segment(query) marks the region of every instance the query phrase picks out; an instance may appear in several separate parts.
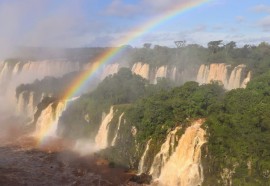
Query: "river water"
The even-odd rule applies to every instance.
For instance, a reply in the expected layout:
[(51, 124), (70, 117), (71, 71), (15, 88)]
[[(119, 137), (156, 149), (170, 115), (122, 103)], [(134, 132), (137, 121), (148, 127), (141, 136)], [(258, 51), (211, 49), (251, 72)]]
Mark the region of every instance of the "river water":
[[(104, 186), (131, 185), (128, 180), (133, 176), (127, 169), (119, 167), (113, 167), (109, 166), (109, 162), (99, 157), (95, 154), (85, 156), (81, 156), (71, 150), (72, 143), (61, 140), (52, 140), (48, 145), (40, 147), (34, 139), (23, 134), (24, 133), (22, 125), (18, 124), (14, 119), (6, 120), (1, 119), (0, 122), (0, 126), (2, 130), (0, 130), (0, 186), (16, 186), (25, 185), (29, 186), (50, 185), (56, 186), (63, 185), (83, 185)], [(6, 124), (2, 125), (4, 121)]]

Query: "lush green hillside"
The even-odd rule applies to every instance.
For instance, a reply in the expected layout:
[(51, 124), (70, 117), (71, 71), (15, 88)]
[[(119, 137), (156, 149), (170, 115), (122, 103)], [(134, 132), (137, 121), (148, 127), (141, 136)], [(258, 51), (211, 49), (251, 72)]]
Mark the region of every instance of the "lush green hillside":
[[(82, 96), (69, 107), (65, 113), (64, 111), (61, 121), (67, 128), (62, 135), (71, 137), (71, 136), (75, 135), (76, 137), (81, 136), (92, 136), (92, 137), (96, 134), (97, 128), (101, 121), (102, 115), (103, 112), (108, 113), (110, 106), (115, 105), (124, 104), (128, 104), (132, 103), (138, 99), (151, 94), (162, 89), (168, 88), (169, 84), (167, 80), (162, 80), (156, 85), (150, 85), (146, 80), (141, 77), (137, 75), (132, 74), (130, 70), (126, 68), (122, 68), (118, 73), (107, 77), (102, 81), (94, 91), (88, 94)], [(84, 118), (87, 114), (89, 118), (88, 126)], [(69, 130), (74, 128), (74, 129), (78, 128), (80, 130)]]
[[(206, 118), (206, 122), (204, 126), (207, 131), (208, 137), (208, 143), (204, 146), (203, 162), (205, 177), (205, 185), (218, 185), (218, 180), (222, 180), (220, 175), (225, 175), (226, 170), (233, 172), (232, 177), (233, 185), (269, 185), (270, 171), (270, 118), (269, 114), (270, 104), (270, 73), (266, 73), (252, 80), (246, 89), (238, 89), (227, 92), (225, 92), (221, 86), (216, 83), (200, 86), (194, 82), (189, 82), (180, 87), (166, 90), (163, 88), (152, 90), (159, 85), (150, 87), (142, 78), (132, 75), (129, 70), (123, 69), (119, 73), (105, 79), (93, 93), (83, 96), (70, 107), (64, 114), (61, 120), (62, 126), (66, 129), (63, 134), (74, 138), (85, 137), (94, 137), (101, 119), (102, 112), (108, 112), (109, 106), (114, 105), (129, 104), (124, 107), (117, 113), (125, 112), (125, 118), (127, 121), (127, 128), (136, 127), (138, 132), (135, 138), (138, 144), (143, 148), (147, 140), (151, 138), (154, 140), (152, 147), (153, 155), (157, 152), (168, 131), (176, 126), (182, 125), (185, 128), (193, 119), (200, 118)], [(126, 146), (124, 145), (112, 147), (103, 152), (106, 157), (112, 161), (122, 164), (128, 163), (128, 160), (118, 160), (122, 152), (134, 152), (134, 139), (126, 139), (125, 142), (130, 141), (130, 145)], [(84, 117), (88, 113), (90, 120), (88, 124)], [(142, 152), (134, 157), (137, 162)], [(130, 135), (126, 135), (125, 138), (134, 138)]]

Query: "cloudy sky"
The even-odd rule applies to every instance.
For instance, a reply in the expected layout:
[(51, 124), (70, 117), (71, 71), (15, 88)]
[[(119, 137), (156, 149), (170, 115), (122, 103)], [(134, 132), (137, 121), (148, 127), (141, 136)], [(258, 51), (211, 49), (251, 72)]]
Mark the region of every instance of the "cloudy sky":
[(270, 0), (215, 0), (209, 1), (187, 11), (180, 13), (164, 22), (160, 23), (134, 40), (130, 43), (117, 43), (120, 39), (127, 36), (143, 24), (152, 20), (168, 11), (174, 7), (186, 1), (195, 1), (193, 0), (0, 0), (0, 50), (15, 46), (42, 46), (67, 47), (115, 46), (125, 44), (129, 44), (133, 46), (140, 46), (145, 42), (173, 47), (175, 40), (185, 40), (189, 43), (196, 43), (205, 45), (212, 40), (237, 41), (238, 45), (249, 44), (256, 44), (262, 41), (270, 42)]

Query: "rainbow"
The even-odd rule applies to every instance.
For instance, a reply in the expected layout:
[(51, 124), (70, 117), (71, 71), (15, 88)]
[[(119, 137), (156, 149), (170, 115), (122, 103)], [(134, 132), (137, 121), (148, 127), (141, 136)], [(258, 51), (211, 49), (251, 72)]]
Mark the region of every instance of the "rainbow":
[[(155, 27), (172, 18), (191, 9), (199, 6), (211, 1), (212, 0), (185, 0), (185, 2), (175, 6), (171, 9), (166, 12), (165, 12), (160, 16), (153, 20), (151, 20), (142, 26), (136, 29), (135, 30), (132, 34), (122, 39), (119, 43), (123, 44), (127, 44), (132, 42), (135, 39), (139, 37), (148, 32)], [(121, 47), (117, 48), (116, 46), (116, 48), (112, 48), (108, 50), (104, 53), (96, 58), (94, 63), (90, 68), (79, 75), (71, 84), (71, 85), (66, 91), (63, 97), (63, 99), (68, 99), (74, 96), (84, 85), (92, 76), (99, 68), (101, 66), (105, 64), (110, 61), (110, 59), (114, 57), (121, 49)]]
[[(133, 30), (131, 34), (125, 37), (119, 41), (119, 44), (123, 45), (131, 43), (134, 40), (139, 37), (148, 32), (157, 26), (174, 17), (179, 15), (180, 14), (187, 12), (187, 11), (205, 4), (214, 0), (183, 0), (185, 1), (178, 4), (177, 4), (173, 7), (159, 16), (154, 19), (147, 22), (136, 29)], [(68, 100), (70, 99), (84, 87), (86, 83), (87, 82), (92, 78), (96, 71), (98, 71), (101, 66), (110, 62), (110, 60), (114, 57), (120, 52), (122, 48), (120, 47), (113, 47), (115, 48), (110, 48), (105, 52), (99, 56), (94, 60), (95, 62), (86, 70), (79, 74), (71, 84), (62, 97), (63, 100)], [(43, 136), (38, 137), (42, 140), (46, 135), (45, 131), (44, 136)]]

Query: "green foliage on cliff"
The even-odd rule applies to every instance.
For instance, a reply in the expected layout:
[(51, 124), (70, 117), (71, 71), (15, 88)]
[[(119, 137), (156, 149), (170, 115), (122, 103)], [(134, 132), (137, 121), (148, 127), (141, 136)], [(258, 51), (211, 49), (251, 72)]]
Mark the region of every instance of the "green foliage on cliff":
[(19, 94), (25, 91), (26, 92), (31, 93), (29, 92), (34, 92), (34, 94), (39, 95), (41, 95), (35, 97), (40, 98), (41, 96), (42, 94), (47, 95), (53, 96), (54, 97), (61, 98), (66, 90), (67, 90), (70, 85), (71, 82), (78, 76), (79, 72), (72, 72), (67, 74), (66, 74), (61, 77), (52, 77), (48, 76), (44, 78), (41, 80), (36, 80), (32, 83), (27, 84), (23, 84), (19, 85), (16, 89), (16, 96), (18, 99)]
[[(64, 112), (62, 119), (63, 123), (67, 129), (64, 133), (64, 135), (72, 136), (74, 133), (78, 133), (75, 137), (85, 136), (89, 135), (93, 137), (95, 135), (101, 121), (102, 113), (108, 113), (110, 106), (114, 105), (125, 104), (131, 103), (147, 94), (147, 92), (151, 92), (148, 87), (148, 82), (140, 76), (132, 74), (130, 70), (126, 68), (122, 68), (118, 73), (107, 77), (102, 81), (94, 91), (88, 94), (82, 96), (69, 107), (66, 112)], [(81, 132), (70, 130), (70, 126), (71, 128), (76, 127), (81, 128)], [(84, 118), (88, 115), (89, 119), (88, 123)]]
[(217, 102), (221, 98), (224, 93), (223, 88), (216, 83), (205, 85), (200, 86), (195, 82), (189, 82), (181, 86), (174, 89), (170, 91), (163, 91), (151, 96), (138, 101), (132, 107), (127, 113), (127, 115), (131, 123), (133, 123), (138, 129), (138, 137), (139, 141), (144, 141), (150, 138), (158, 140), (163, 141), (166, 136), (168, 130), (178, 125), (181, 125), (185, 123), (188, 123), (191, 118), (202, 118), (206, 117), (209, 111), (209, 106)]
[(232, 177), (232, 181), (233, 185), (270, 185), (270, 117), (269, 113), (270, 105), (270, 72), (256, 78), (248, 84), (247, 89), (238, 89), (228, 92), (225, 96), (222, 102), (217, 103), (208, 115), (207, 123), (206, 124), (209, 134), (207, 156), (204, 167), (206, 175), (206, 185), (215, 185), (221, 178), (220, 174), (225, 175), (224, 170), (228, 169), (233, 172)]

